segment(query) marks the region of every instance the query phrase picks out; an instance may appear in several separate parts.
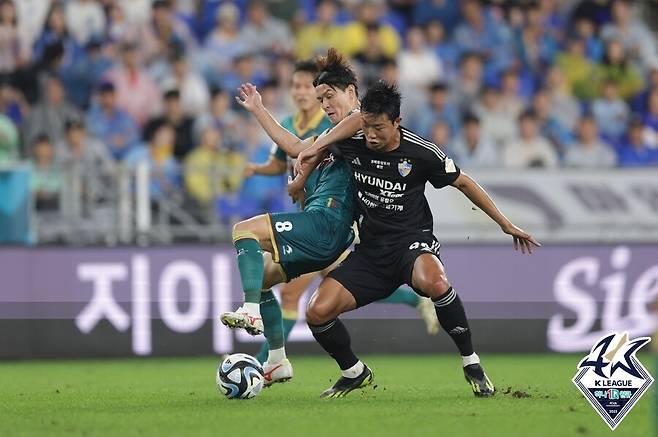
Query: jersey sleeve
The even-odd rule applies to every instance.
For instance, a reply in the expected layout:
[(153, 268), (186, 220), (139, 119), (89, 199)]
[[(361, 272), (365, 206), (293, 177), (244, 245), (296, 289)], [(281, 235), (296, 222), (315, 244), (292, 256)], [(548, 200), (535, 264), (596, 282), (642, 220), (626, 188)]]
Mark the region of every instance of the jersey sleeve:
[(460, 168), (456, 165), (452, 159), (439, 150), (428, 152), (429, 159), (427, 160), (428, 170), (428, 180), (435, 188), (439, 189), (451, 184), (457, 179), (461, 172)]
[(287, 155), (284, 150), (279, 147), (278, 145), (274, 144), (272, 144), (272, 149), (271, 147), (270, 155), (279, 160), (285, 162), (287, 162)]

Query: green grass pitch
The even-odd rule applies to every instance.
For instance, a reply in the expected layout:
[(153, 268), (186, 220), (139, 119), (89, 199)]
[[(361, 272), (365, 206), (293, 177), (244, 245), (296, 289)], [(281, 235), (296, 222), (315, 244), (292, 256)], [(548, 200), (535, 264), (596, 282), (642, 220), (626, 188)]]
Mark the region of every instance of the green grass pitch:
[[(484, 365), (500, 392), (493, 399), (475, 399), (463, 378), (458, 358), (446, 355), (403, 356), (368, 356), (365, 361), (375, 370), (375, 385), (342, 399), (319, 399), (318, 395), (338, 374), (329, 357), (292, 357), (296, 375), (294, 380), (265, 390), (255, 399), (245, 401), (225, 400), (216, 390), (214, 380), (219, 358), (175, 358), (75, 361), (21, 361), (0, 363), (0, 436), (55, 435), (80, 436), (112, 435), (275, 436), (444, 436), (448, 437), (511, 436), (654, 436), (651, 410), (656, 408), (654, 386), (642, 399), (613, 434), (571, 383), (579, 355), (484, 355)], [(641, 361), (653, 371), (652, 356), (642, 355)]]

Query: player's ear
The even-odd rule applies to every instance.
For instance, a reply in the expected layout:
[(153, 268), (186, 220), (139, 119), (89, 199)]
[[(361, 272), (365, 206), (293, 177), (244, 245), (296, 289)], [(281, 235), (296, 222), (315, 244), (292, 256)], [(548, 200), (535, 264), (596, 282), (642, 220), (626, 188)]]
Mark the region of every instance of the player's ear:
[(393, 119), (393, 124), (396, 129), (400, 126), (401, 121), (401, 117), (397, 117), (394, 121)]

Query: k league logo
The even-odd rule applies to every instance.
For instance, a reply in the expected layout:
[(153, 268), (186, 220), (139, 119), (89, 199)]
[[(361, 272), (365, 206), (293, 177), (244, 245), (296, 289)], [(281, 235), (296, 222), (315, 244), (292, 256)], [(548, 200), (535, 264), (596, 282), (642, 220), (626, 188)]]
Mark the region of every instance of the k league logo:
[(583, 359), (578, 366), (579, 370), (572, 381), (587, 399), (612, 430), (614, 430), (653, 383), (653, 379), (635, 355), (645, 345), (650, 341), (650, 337), (641, 337), (630, 341), (627, 333), (622, 334), (611, 334), (600, 339), (592, 348), (590, 354)]

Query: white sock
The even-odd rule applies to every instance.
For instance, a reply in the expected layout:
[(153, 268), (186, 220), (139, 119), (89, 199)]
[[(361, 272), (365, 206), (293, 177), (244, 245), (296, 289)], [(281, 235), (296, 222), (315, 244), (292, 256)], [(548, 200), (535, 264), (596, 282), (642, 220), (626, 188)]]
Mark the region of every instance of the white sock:
[(465, 367), (472, 364), (479, 364), (480, 362), (479, 356), (475, 353), (472, 354), (468, 356), (462, 356), (463, 363), (463, 367)]
[(260, 304), (258, 303), (253, 303), (245, 302), (242, 307), (250, 316), (255, 317), (260, 317)]
[(268, 354), (268, 358), (267, 360), (268, 364), (272, 364), (279, 363), (286, 359), (285, 347), (282, 347), (278, 349), (270, 349)]
[(349, 378), (355, 378), (357, 377), (363, 372), (364, 368), (364, 364), (359, 360), (355, 365), (345, 370), (341, 370), (342, 376)]

